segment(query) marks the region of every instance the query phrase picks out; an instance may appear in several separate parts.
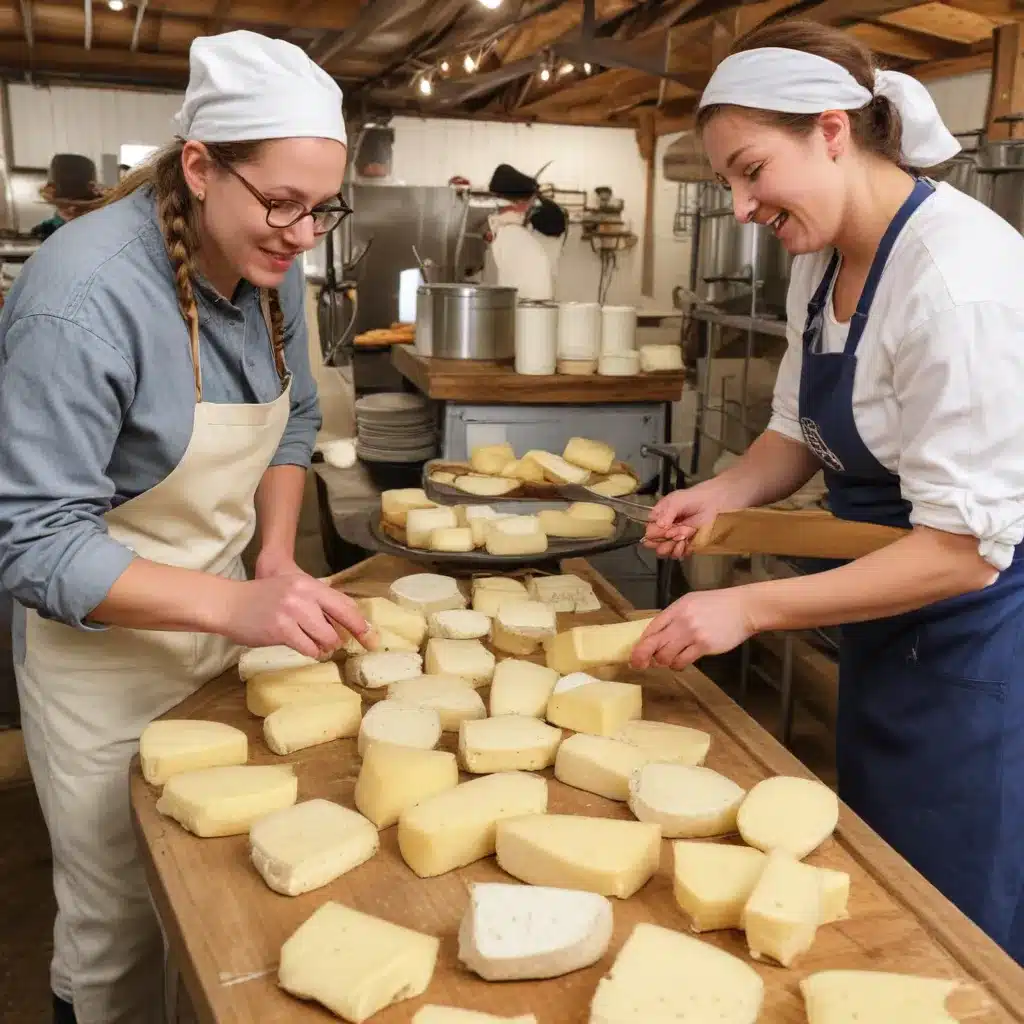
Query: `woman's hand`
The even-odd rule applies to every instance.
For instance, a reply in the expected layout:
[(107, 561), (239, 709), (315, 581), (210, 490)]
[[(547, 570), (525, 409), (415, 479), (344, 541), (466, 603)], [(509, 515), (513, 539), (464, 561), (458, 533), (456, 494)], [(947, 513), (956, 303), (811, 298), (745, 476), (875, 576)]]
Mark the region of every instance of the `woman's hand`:
[(281, 550), (270, 548), (265, 548), (260, 551), (254, 566), (254, 578), (258, 580), (281, 576), (304, 574), (303, 570), (298, 566), (294, 559), (294, 555)]
[(630, 663), (633, 668), (641, 669), (649, 667), (652, 663), (677, 670), (686, 668), (703, 656), (727, 652), (745, 641), (756, 631), (747, 607), (746, 588), (741, 586), (727, 589), (692, 592), (677, 600), (653, 619), (633, 649)]
[(718, 478), (703, 482), (691, 488), (674, 491), (662, 498), (654, 507), (646, 528), (643, 545), (654, 550), (658, 556), (664, 558), (683, 558), (687, 553), (689, 543), (699, 527), (712, 521), (719, 512), (740, 507), (731, 493), (728, 485)]

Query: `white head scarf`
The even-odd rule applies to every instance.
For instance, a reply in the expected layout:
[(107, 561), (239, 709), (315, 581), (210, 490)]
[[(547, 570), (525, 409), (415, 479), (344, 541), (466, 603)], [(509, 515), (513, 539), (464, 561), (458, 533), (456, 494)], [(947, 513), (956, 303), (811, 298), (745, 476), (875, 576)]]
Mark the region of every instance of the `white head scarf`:
[(216, 143), (299, 137), (329, 138), (346, 144), (341, 91), (333, 79), (298, 47), (290, 43), (242, 30), (194, 39), (190, 49), (190, 76), (184, 102), (174, 119), (176, 134), (183, 139)]
[(841, 65), (815, 54), (780, 47), (764, 47), (736, 53), (725, 58), (716, 68), (701, 97), (699, 107), (721, 104), (796, 114), (817, 114), (829, 110), (855, 110), (866, 106), (876, 95), (885, 96), (899, 112), (902, 124), (901, 152), (907, 166), (925, 168), (942, 163), (960, 151), (961, 146), (947, 129), (930, 94), (920, 82), (906, 74), (884, 70), (875, 73), (874, 94), (864, 87)]

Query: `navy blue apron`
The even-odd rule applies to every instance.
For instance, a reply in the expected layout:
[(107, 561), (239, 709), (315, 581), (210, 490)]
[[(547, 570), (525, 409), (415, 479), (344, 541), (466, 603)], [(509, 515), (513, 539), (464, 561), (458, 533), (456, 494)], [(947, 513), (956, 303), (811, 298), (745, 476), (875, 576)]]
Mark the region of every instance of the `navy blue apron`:
[[(842, 627), (837, 735), (837, 765), (840, 797), (911, 864), (1020, 963), (1024, 964), (1024, 661), (1019, 659), (1024, 618), (1024, 552), (1018, 547), (1012, 563), (990, 587), (896, 616)], [(841, 352), (823, 352), (823, 313), (840, 262), (835, 254), (807, 309), (798, 412), (805, 442), (822, 462), (831, 511), (843, 519), (909, 528), (910, 504), (902, 497), (899, 478), (882, 466), (866, 447), (854, 422), (853, 393), (857, 350), (885, 264), (898, 235), (912, 214), (935, 190), (929, 182), (920, 179), (881, 240)]]

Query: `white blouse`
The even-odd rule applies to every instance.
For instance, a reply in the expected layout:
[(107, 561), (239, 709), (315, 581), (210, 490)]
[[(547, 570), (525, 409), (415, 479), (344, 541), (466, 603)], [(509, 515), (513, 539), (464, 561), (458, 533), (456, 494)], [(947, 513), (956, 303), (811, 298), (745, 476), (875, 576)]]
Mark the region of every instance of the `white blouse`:
[[(911, 523), (979, 538), (979, 553), (997, 569), (1006, 569), (1024, 535), (1024, 239), (1012, 226), (979, 202), (942, 183), (902, 229), (886, 265), (858, 348), (853, 397), (855, 423), (865, 445), (881, 464), (900, 477), (902, 496), (912, 504)], [(823, 252), (794, 258), (787, 301), (789, 347), (780, 365), (769, 428), (802, 443), (798, 412), (803, 332), (807, 306), (827, 267), (831, 253)], [(835, 322), (830, 298), (825, 319), (824, 351), (842, 351), (849, 326)]]

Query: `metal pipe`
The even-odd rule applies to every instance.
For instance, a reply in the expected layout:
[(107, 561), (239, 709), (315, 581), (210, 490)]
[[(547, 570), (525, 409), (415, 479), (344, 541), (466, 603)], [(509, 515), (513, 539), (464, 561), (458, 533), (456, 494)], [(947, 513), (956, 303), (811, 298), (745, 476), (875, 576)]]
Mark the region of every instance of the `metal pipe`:
[(142, 23), (147, 9), (149, 0), (140, 0), (139, 5), (137, 9), (130, 46), (130, 51), (137, 51)]
[(93, 28), (92, 11), (92, 0), (84, 0), (84, 17), (85, 21), (84, 34), (84, 47), (87, 51), (91, 49)]

